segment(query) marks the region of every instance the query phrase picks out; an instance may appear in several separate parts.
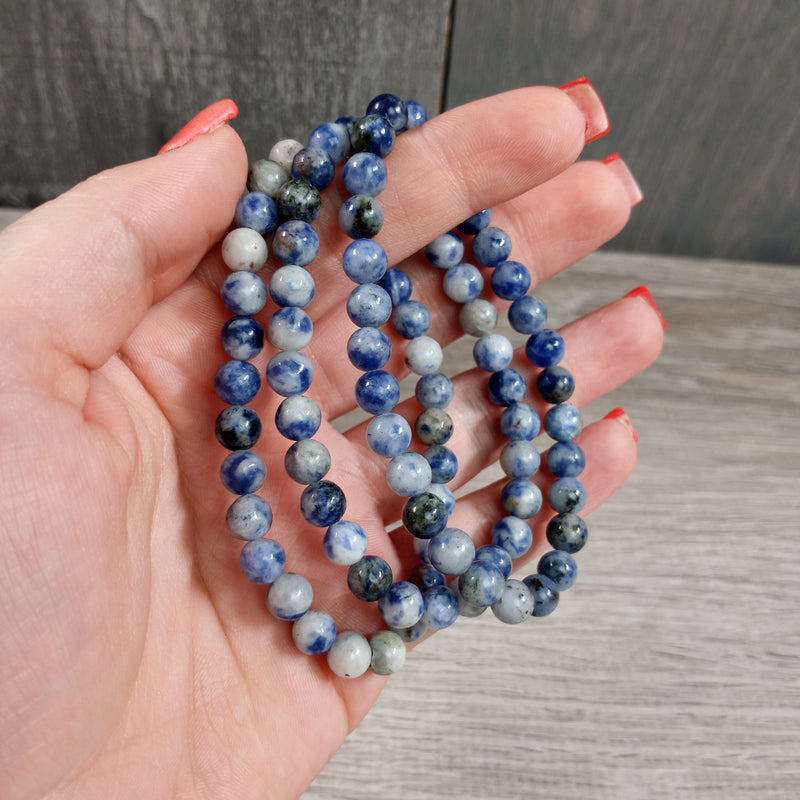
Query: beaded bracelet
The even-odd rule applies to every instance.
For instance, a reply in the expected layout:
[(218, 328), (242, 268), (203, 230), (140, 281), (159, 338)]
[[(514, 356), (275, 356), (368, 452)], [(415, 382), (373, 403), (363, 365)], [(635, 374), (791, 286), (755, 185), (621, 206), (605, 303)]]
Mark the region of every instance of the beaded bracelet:
[[(443, 348), (428, 335), (431, 313), (414, 294), (409, 275), (389, 265), (385, 250), (374, 240), (384, 221), (378, 197), (387, 184), (385, 163), (398, 134), (427, 121), (425, 109), (417, 103), (382, 94), (369, 103), (365, 117), (343, 117), (314, 129), (306, 146), (288, 139), (251, 167), (248, 188), (235, 209), (234, 228), (223, 240), (222, 257), (232, 271), (220, 287), (223, 304), (235, 315), (222, 327), (221, 344), (230, 358), (215, 374), (215, 390), (226, 406), (215, 420), (216, 439), (230, 451), (219, 470), (224, 487), (238, 496), (225, 514), (228, 531), (245, 542), (238, 563), (251, 582), (268, 586), (266, 603), (274, 617), (293, 622), (292, 637), (299, 650), (310, 655), (326, 654), (331, 671), (343, 677), (395, 673), (405, 663), (405, 644), (453, 624), (458, 616), (477, 616), (489, 607), (502, 622), (514, 623), (551, 613), (577, 576), (573, 555), (586, 544), (587, 527), (578, 514), (587, 500), (580, 480), (585, 455), (574, 440), (583, 427), (579, 410), (567, 402), (576, 387), (571, 373), (559, 364), (565, 351), (562, 336), (546, 327), (547, 311), (543, 301), (529, 293), (531, 277), (524, 265), (509, 259), (512, 243), (505, 232), (491, 225), (491, 210), (481, 211), (424, 248), (429, 263), (443, 272), (443, 292), (460, 307), (459, 320), (465, 334), (474, 337), (473, 360), (488, 375), (488, 400), (504, 408), (498, 427), (507, 441), (499, 461), (509, 479), (500, 496), (506, 515), (492, 526), (491, 544), (476, 549), (469, 533), (447, 525), (456, 503), (446, 484), (455, 479), (459, 463), (447, 445), (455, 424), (446, 409), (455, 394), (452, 382), (441, 371)], [(325, 478), (332, 466), (330, 453), (315, 437), (323, 418), (318, 404), (306, 394), (313, 380), (313, 364), (302, 351), (312, 340), (313, 322), (305, 309), (314, 298), (315, 282), (306, 268), (317, 256), (320, 240), (312, 224), (321, 207), (321, 195), (342, 163), (344, 185), (351, 194), (338, 213), (342, 230), (353, 240), (342, 255), (342, 271), (355, 284), (345, 308), (356, 329), (347, 342), (347, 358), (362, 373), (355, 385), (356, 404), (371, 415), (365, 440), (372, 451), (387, 459), (387, 481), (393, 492), (407, 499), (401, 516), (421, 563), (399, 582), (384, 559), (367, 554), (368, 536), (358, 523), (345, 518), (346, 498), (340, 486)], [(303, 485), (299, 511), (307, 523), (325, 529), (323, 552), (335, 564), (346, 566), (348, 587), (358, 599), (376, 603), (387, 628), (367, 638), (355, 631), (338, 631), (332, 616), (312, 607), (313, 589), (305, 576), (285, 571), (286, 555), (280, 543), (266, 537), (272, 523), (271, 505), (258, 493), (266, 479), (266, 465), (253, 449), (261, 434), (261, 419), (249, 405), (261, 389), (261, 376), (249, 361), (264, 348), (265, 329), (255, 318), (270, 297), (276, 305), (265, 334), (278, 352), (268, 362), (265, 378), (271, 390), (284, 398), (274, 415), (277, 432), (292, 442), (283, 462), (289, 478)], [(555, 443), (546, 453), (547, 466), (554, 477), (547, 500), (556, 513), (546, 528), (553, 550), (541, 557), (536, 572), (520, 581), (510, 578), (513, 559), (526, 555), (534, 540), (527, 520), (539, 513), (544, 498), (532, 479), (541, 463), (534, 441), (542, 426)], [(535, 386), (539, 397), (551, 406), (541, 422), (533, 407), (524, 402), (528, 389), (523, 375), (509, 366), (514, 352), (510, 340), (494, 331), (498, 311), (483, 294), (483, 273), (465, 260), (465, 237), (471, 237), (472, 260), (491, 269), (490, 291), (511, 304), (507, 316), (513, 329), (528, 336), (524, 354), (539, 371)], [(412, 373), (419, 375), (414, 394), (422, 409), (413, 426), (394, 410), (400, 399), (399, 381), (384, 368), (393, 348), (382, 328), (388, 324), (405, 340), (404, 361)], [(258, 274), (268, 257), (267, 235), (273, 232), (272, 251), (282, 265), (266, 285)], [(425, 448), (421, 454), (410, 449), (414, 436)]]

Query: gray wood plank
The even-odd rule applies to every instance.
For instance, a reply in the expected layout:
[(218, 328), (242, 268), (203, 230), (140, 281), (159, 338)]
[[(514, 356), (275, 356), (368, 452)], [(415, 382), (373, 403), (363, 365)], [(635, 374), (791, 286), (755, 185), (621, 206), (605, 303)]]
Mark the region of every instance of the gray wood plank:
[(641, 225), (626, 229), (614, 243), (620, 249), (785, 263), (800, 263), (800, 71), (800, 5), (794, 0), (738, 0), (728, 3), (681, 0), (658, 4), (643, 0), (567, 3), (520, 0), (456, 0), (446, 104), (450, 106), (532, 82), (559, 85), (584, 74), (593, 81), (608, 107), (612, 132), (587, 150), (592, 158), (620, 151), (638, 178), (648, 199), (640, 213)]

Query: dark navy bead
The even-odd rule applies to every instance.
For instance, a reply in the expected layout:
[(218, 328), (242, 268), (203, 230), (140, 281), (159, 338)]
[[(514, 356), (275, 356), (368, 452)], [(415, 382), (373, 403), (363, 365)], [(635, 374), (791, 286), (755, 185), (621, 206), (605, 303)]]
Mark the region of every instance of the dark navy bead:
[(219, 443), (230, 450), (250, 449), (259, 439), (262, 427), (258, 414), (249, 407), (240, 405), (234, 405), (223, 409), (218, 416), (215, 423), (215, 435)]
[(264, 341), (264, 331), (262, 326), (250, 316), (236, 316), (229, 320), (223, 327), (221, 334), (221, 343), (224, 350), (231, 358), (239, 360), (248, 360), (255, 356), (263, 349)]
[(308, 147), (320, 148), (328, 153), (333, 160), (334, 164), (341, 164), (350, 152), (350, 137), (347, 125), (337, 122), (323, 124), (314, 129), (309, 136)]
[(351, 335), (348, 341), (347, 348), (348, 356), (352, 364), (362, 371), (367, 371), (379, 369), (387, 363), (391, 354), (391, 344), (387, 336), (375, 327), (366, 326), (360, 328)]
[(537, 297), (529, 295), (515, 299), (509, 308), (508, 313), (508, 319), (512, 328), (518, 332), (526, 334), (532, 334), (542, 330), (547, 320), (548, 313), (545, 303)]
[(407, 129), (418, 127), (428, 121), (428, 115), (427, 111), (423, 105), (416, 101), (406, 99), (407, 117), (407, 121), (406, 125)]
[(415, 396), (420, 405), (424, 408), (446, 408), (453, 399), (454, 390), (453, 385), (449, 378), (440, 372), (423, 375), (417, 382), (415, 388)]
[(285, 554), (280, 544), (273, 540), (261, 538), (247, 542), (241, 550), (239, 561), (241, 571), (249, 581), (262, 585), (270, 584), (276, 580), (283, 571), (285, 564)]
[(376, 242), (370, 239), (357, 239), (346, 248), (342, 257), (343, 268), (348, 277), (355, 282), (360, 284), (367, 283), (376, 283), (383, 277), (388, 267), (388, 258), (383, 248)]
[(530, 362), (536, 366), (544, 368), (551, 367), (557, 364), (563, 357), (565, 350), (564, 340), (558, 332), (549, 329), (545, 329), (529, 336), (525, 346), (526, 355)]
[(341, 519), (346, 509), (346, 501), (343, 490), (336, 484), (330, 481), (323, 480), (306, 487), (301, 496), (300, 506), (303, 517), (311, 524), (317, 527), (328, 527)]
[(400, 132), (406, 129), (407, 121), (407, 110), (406, 103), (396, 95), (384, 93), (377, 96), (368, 104), (366, 114), (375, 114), (385, 118), (396, 132)]
[(548, 451), (546, 455), (546, 462), (549, 470), (556, 478), (567, 477), (576, 477), (581, 474), (585, 466), (585, 456), (581, 448), (572, 441), (557, 441)]
[(503, 412), (500, 419), (500, 429), (503, 435), (511, 441), (522, 440), (532, 440), (539, 434), (541, 425), (538, 415), (530, 405), (523, 403), (516, 403), (507, 407)]
[(477, 549), (475, 555), (475, 562), (486, 563), (500, 570), (504, 578), (509, 579), (513, 566), (511, 556), (507, 550), (500, 546), (493, 544), (483, 546)]
[(522, 375), (514, 369), (508, 368), (493, 373), (489, 378), (488, 387), (488, 395), (491, 402), (501, 406), (509, 406), (516, 403), (520, 403), (524, 398), (527, 390), (526, 382)]
[(380, 285), (373, 283), (363, 283), (356, 287), (349, 296), (346, 305), (348, 315), (353, 322), (360, 327), (367, 327), (378, 328), (388, 321), (392, 313), (392, 304), (389, 295)]
[(393, 305), (395, 307), (409, 299), (412, 292), (412, 284), (408, 275), (404, 272), (395, 268), (386, 269), (386, 271), (379, 283), (386, 290), (390, 297)]
[(237, 315), (244, 316), (255, 314), (262, 310), (266, 302), (267, 294), (266, 286), (260, 276), (250, 272), (242, 271), (235, 271), (228, 275), (223, 282), (220, 291), (221, 299), (228, 310)]
[(345, 234), (353, 239), (372, 238), (378, 234), (383, 226), (384, 218), (383, 210), (378, 200), (366, 194), (357, 194), (347, 199), (340, 208), (339, 217), (340, 226)]
[(237, 202), (234, 218), (234, 224), (239, 227), (250, 228), (263, 235), (273, 230), (277, 224), (278, 216), (277, 208), (273, 199), (263, 192), (248, 192)]
[(429, 329), (431, 321), (429, 310), (421, 303), (413, 300), (408, 300), (394, 308), (391, 317), (392, 327), (402, 338), (411, 339), (424, 335)]
[(425, 564), (419, 564), (411, 570), (408, 577), (408, 581), (419, 587), (423, 593), (434, 586), (442, 586), (446, 585), (446, 576), (433, 567)]
[(371, 114), (363, 117), (354, 123), (351, 135), (351, 140), (354, 150), (358, 152), (371, 152), (383, 158), (387, 156), (393, 148), (395, 143), (395, 131), (385, 118), (375, 114)]
[(452, 418), (443, 409), (431, 407), (424, 410), (416, 419), (414, 428), (417, 436), (422, 443), (428, 445), (442, 445), (447, 443), (452, 435), (454, 426)]
[(456, 457), (451, 449), (443, 445), (437, 444), (428, 447), (422, 454), (431, 467), (431, 481), (434, 483), (447, 483), (456, 476), (458, 468), (458, 462)]
[(563, 403), (571, 397), (575, 388), (575, 381), (571, 372), (562, 366), (553, 366), (545, 369), (539, 374), (536, 380), (536, 387), (539, 394), (545, 402), (555, 404)]
[(424, 251), (429, 262), (435, 267), (446, 270), (457, 265), (462, 262), (464, 254), (464, 245), (460, 237), (451, 231), (440, 236), (425, 246)]
[(534, 600), (533, 616), (540, 617), (546, 616), (550, 614), (556, 609), (559, 599), (559, 593), (552, 581), (544, 575), (531, 575), (523, 579), (523, 582), (530, 590)]
[(306, 181), (318, 190), (322, 190), (329, 186), (333, 180), (335, 168), (333, 159), (327, 151), (321, 148), (313, 147), (305, 147), (296, 153), (292, 162), (291, 172), (294, 179)]
[(304, 439), (309, 439), (315, 435), (321, 425), (321, 412), (316, 402), (305, 395), (297, 394), (288, 397), (282, 401), (275, 413), (275, 425), (281, 435), (291, 440), (298, 441)]
[(526, 296), (531, 284), (531, 277), (527, 268), (518, 262), (507, 260), (498, 265), (492, 273), (490, 279), (492, 288), (497, 296), (506, 300), (515, 300)]
[(474, 259), (483, 266), (495, 267), (510, 256), (511, 248), (511, 242), (507, 233), (499, 228), (490, 226), (485, 228), (478, 233), (473, 240), (472, 247)]
[(542, 555), (537, 567), (539, 574), (550, 579), (559, 592), (566, 590), (573, 585), (577, 577), (577, 565), (574, 558), (568, 553), (559, 550), (555, 550)]
[(456, 227), (461, 232), (470, 235), (474, 235), (478, 233), (489, 225), (492, 215), (491, 209), (485, 209), (473, 215)]
[(387, 181), (387, 171), (383, 159), (370, 152), (363, 152), (352, 155), (344, 166), (342, 175), (344, 184), (347, 191), (354, 195), (364, 194), (374, 197), (381, 193), (385, 188)]
[(249, 450), (236, 450), (228, 455), (224, 460), (220, 469), (220, 476), (223, 486), (232, 493), (242, 495), (254, 493), (262, 486), (266, 477), (266, 467), (262, 459), (256, 454)]
[(553, 510), (559, 513), (578, 512), (584, 508), (587, 498), (587, 494), (584, 486), (577, 478), (571, 477), (559, 478), (551, 484), (548, 490), (548, 501)]
[(231, 405), (244, 405), (251, 401), (257, 394), (261, 385), (260, 377), (257, 369), (249, 362), (237, 360), (233, 360), (225, 363), (217, 370), (214, 381), (215, 390), (222, 401)]
[(443, 530), (447, 526), (448, 515), (445, 503), (437, 496), (430, 492), (425, 492), (409, 499), (403, 508), (402, 517), (403, 524), (412, 535), (419, 539), (431, 539)]
[(282, 351), (273, 356), (268, 363), (266, 371), (267, 384), (277, 393), (286, 397), (293, 395), (304, 394), (311, 384), (313, 377), (313, 367), (309, 359), (302, 353), (295, 351)]
[(585, 546), (588, 536), (588, 531), (585, 521), (575, 513), (565, 513), (554, 516), (548, 523), (546, 533), (548, 541), (554, 549), (572, 554), (578, 552)]
[(569, 441), (577, 437), (583, 427), (582, 415), (579, 410), (570, 404), (565, 403), (551, 407), (545, 415), (543, 422), (544, 429), (551, 438), (558, 441)]
[(349, 567), (347, 580), (348, 586), (355, 597), (366, 602), (373, 602), (378, 600), (390, 590), (393, 580), (392, 571), (387, 562), (378, 556), (367, 555)]
[(311, 263), (317, 255), (319, 248), (319, 238), (315, 230), (308, 223), (301, 220), (290, 220), (279, 227), (275, 233), (273, 240), (273, 251), (276, 257), (283, 263), (303, 267)]
[(378, 369), (364, 373), (357, 381), (355, 387), (355, 396), (357, 403), (363, 410), (375, 415), (389, 413), (399, 403), (400, 389), (397, 380), (388, 372)]
[(321, 206), (321, 199), (319, 191), (307, 181), (295, 179), (289, 181), (280, 188), (276, 197), (276, 202), (279, 213), (285, 219), (309, 222), (313, 221), (319, 213)]

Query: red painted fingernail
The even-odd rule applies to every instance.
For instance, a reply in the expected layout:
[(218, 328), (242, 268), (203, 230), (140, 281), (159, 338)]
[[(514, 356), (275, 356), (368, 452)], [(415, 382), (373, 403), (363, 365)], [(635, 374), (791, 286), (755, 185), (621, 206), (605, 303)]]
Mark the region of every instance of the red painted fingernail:
[(644, 286), (639, 286), (625, 295), (625, 297), (641, 298), (654, 309), (660, 320), (663, 330), (667, 330), (669, 326), (666, 320), (648, 287)]
[(179, 148), (186, 145), (201, 135), (211, 132), (238, 115), (238, 108), (234, 101), (229, 99), (223, 99), (212, 104), (205, 108), (170, 139), (157, 153), (161, 154)]
[(591, 142), (607, 134), (610, 129), (608, 116), (599, 95), (587, 78), (581, 77), (576, 80), (558, 87), (564, 91), (577, 106), (585, 118), (585, 143)]
[(618, 153), (614, 153), (602, 159), (602, 163), (612, 170), (615, 175), (622, 183), (628, 195), (631, 207), (635, 206), (642, 202), (643, 198), (643, 194), (635, 178), (627, 165)]
[(626, 411), (622, 408), (616, 408), (608, 413), (605, 418), (608, 419), (617, 420), (626, 426), (633, 436), (634, 442), (639, 443), (639, 437)]

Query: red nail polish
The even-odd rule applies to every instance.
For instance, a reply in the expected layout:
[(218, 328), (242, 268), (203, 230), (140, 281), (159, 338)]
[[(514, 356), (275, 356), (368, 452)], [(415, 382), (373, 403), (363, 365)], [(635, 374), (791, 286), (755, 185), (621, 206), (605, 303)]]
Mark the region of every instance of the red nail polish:
[(169, 140), (157, 153), (161, 154), (184, 146), (199, 136), (210, 132), (234, 118), (238, 115), (238, 107), (231, 99), (224, 99), (211, 104), (198, 114)]
[(623, 408), (616, 408), (608, 413), (605, 418), (613, 420), (617, 420), (629, 428), (635, 443), (639, 443), (639, 437), (627, 413)]
[(625, 295), (626, 299), (628, 297), (641, 298), (652, 307), (658, 316), (662, 326), (663, 330), (667, 330), (669, 326), (667, 322), (648, 287), (644, 286), (639, 286)]
[(643, 198), (643, 193), (632, 173), (627, 165), (618, 153), (613, 153), (607, 156), (601, 162), (610, 168), (623, 185), (628, 195), (631, 207), (635, 206), (642, 202)]
[(607, 134), (610, 129), (608, 116), (598, 93), (587, 78), (582, 77), (560, 87), (578, 107), (584, 116), (585, 120), (585, 143), (589, 143)]

